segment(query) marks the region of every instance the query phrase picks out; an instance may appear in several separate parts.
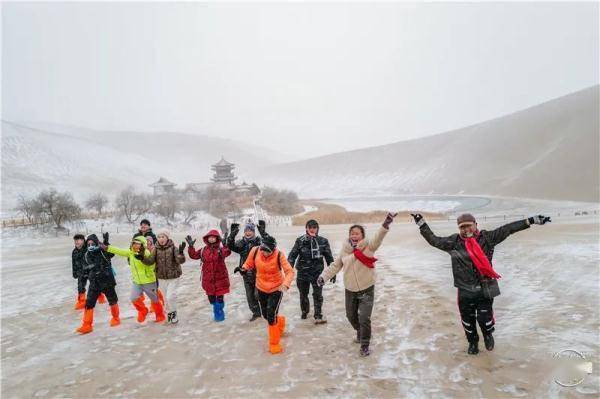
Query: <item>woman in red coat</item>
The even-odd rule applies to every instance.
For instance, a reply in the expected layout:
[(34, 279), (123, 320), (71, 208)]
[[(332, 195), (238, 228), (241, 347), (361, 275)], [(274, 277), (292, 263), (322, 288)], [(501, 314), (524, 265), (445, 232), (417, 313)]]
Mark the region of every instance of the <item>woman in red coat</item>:
[(224, 295), (228, 293), (230, 285), (229, 281), (228, 272), (225, 262), (225, 258), (231, 254), (230, 249), (222, 245), (222, 241), (218, 230), (211, 230), (202, 238), (206, 245), (197, 251), (195, 250), (194, 245), (195, 241), (189, 235), (185, 238), (189, 246), (188, 253), (191, 259), (200, 259), (202, 267), (202, 287), (205, 291), (212, 306), (213, 306), (214, 320), (220, 322), (225, 320), (224, 307)]

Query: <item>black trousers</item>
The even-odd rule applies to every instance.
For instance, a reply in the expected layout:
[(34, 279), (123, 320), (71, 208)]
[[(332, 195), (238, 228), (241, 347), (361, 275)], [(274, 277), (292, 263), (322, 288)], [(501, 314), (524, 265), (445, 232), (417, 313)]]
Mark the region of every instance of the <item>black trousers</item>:
[(86, 291), (86, 286), (88, 279), (88, 277), (86, 276), (79, 276), (77, 280), (78, 284), (78, 293), (81, 294), (85, 293)]
[(274, 292), (270, 293), (266, 293), (258, 290), (258, 299), (262, 316), (264, 318), (268, 321), (269, 325), (274, 325), (277, 321), (278, 310), (282, 299), (283, 293), (278, 290)]
[(223, 303), (224, 301), (224, 296), (222, 295), (216, 296), (218, 295), (208, 295), (208, 297), (210, 304), (217, 302)]
[(345, 290), (345, 300), (346, 314), (347, 318), (355, 330), (359, 332), (361, 345), (369, 345), (371, 337), (371, 316), (374, 303), (374, 285), (364, 290), (356, 292)]
[(464, 290), (458, 290), (458, 305), (461, 318), (461, 322), (467, 338), (468, 342), (479, 342), (479, 336), (477, 330), (477, 324), (479, 324), (482, 334), (486, 335), (494, 332), (495, 328), (495, 320), (493, 312), (493, 298), (485, 298), (482, 292), (471, 292)]
[(260, 308), (258, 300), (258, 295), (255, 282), (256, 281), (256, 277), (255, 273), (248, 273), (247, 275), (243, 276), (244, 286), (246, 294), (246, 297), (249, 308), (253, 314), (253, 315), (260, 316), (261, 314)]
[(310, 302), (308, 296), (311, 285), (313, 293), (312, 292), (314, 307), (314, 318), (322, 317), (322, 306), (323, 302), (322, 289), (317, 283), (318, 276), (313, 280), (301, 280), (297, 279), (297, 286), (299, 291), (301, 312), (304, 313), (309, 313), (310, 309)]
[(92, 309), (95, 307), (98, 297), (100, 293), (104, 293), (108, 301), (109, 305), (117, 304), (118, 300), (117, 294), (114, 285), (102, 285), (98, 283), (94, 282), (90, 282), (89, 288), (87, 293), (85, 309)]

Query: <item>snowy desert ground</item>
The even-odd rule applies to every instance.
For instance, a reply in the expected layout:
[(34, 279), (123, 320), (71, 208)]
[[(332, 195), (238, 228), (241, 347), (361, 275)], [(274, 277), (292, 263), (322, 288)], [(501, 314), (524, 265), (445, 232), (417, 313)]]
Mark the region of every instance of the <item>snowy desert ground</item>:
[[(123, 324), (110, 329), (108, 305), (96, 305), (94, 332), (83, 337), (73, 332), (80, 322), (81, 313), (72, 309), (77, 286), (70, 274), (71, 238), (15, 240), (5, 236), (2, 255), (2, 397), (310, 397), (599, 397), (599, 221), (595, 215), (581, 217), (560, 217), (548, 226), (536, 226), (510, 237), (496, 248), (495, 267), (501, 275), (501, 296), (496, 299), (496, 350), (473, 357), (466, 354), (466, 342), (459, 320), (448, 255), (427, 245), (409, 220), (397, 220), (378, 253), (378, 278), (373, 323), (372, 356), (360, 359), (344, 309), (344, 291), (341, 282), (326, 285), (324, 311), (329, 324), (318, 326), (299, 317), (298, 293), (295, 284), (285, 297), (280, 311), (288, 317), (288, 329), (283, 341), (285, 352), (279, 355), (268, 354), (266, 323), (261, 320), (249, 323), (241, 277), (231, 274), (231, 294), (226, 296), (227, 321), (219, 324), (213, 322), (209, 305), (200, 287), (198, 263), (187, 260), (179, 293), (180, 323), (176, 326), (158, 325), (150, 321), (138, 326), (128, 299), (130, 286), (128, 268), (123, 258), (115, 262)], [(553, 353), (566, 348), (579, 350), (593, 360), (594, 373), (576, 388), (563, 388), (553, 382)], [(270, 229), (286, 253), (302, 228), (281, 226)], [(321, 234), (330, 238), (334, 252), (340, 247), (348, 226), (322, 226)], [(440, 235), (455, 232), (454, 222), (434, 222), (431, 227)], [(113, 235), (114, 245), (127, 245), (130, 235)], [(503, 221), (489, 220), (481, 223), (481, 228), (493, 228)], [(227, 263), (231, 272), (237, 263), (238, 255), (232, 255)], [(372, 233), (378, 226), (369, 224), (367, 231)]]

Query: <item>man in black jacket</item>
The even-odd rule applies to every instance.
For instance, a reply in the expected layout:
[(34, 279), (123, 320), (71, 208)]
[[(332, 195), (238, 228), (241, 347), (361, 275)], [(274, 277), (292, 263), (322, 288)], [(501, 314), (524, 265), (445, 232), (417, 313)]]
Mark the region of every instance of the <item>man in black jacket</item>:
[[(323, 299), (322, 292), (322, 287), (317, 283), (317, 279), (323, 271), (325, 266), (324, 261), (328, 265), (334, 261), (328, 240), (318, 235), (319, 229), (319, 225), (316, 220), (310, 219), (305, 226), (305, 234), (297, 238), (293, 247), (288, 256), (288, 262), (297, 269), (297, 284), (300, 295), (301, 318), (306, 319), (310, 309), (310, 304), (308, 296), (311, 285), (313, 290), (314, 314), (315, 324), (327, 323), (323, 317), (322, 310)], [(335, 282), (335, 276), (332, 282)]]
[[(244, 264), (251, 249), (256, 246), (260, 246), (262, 242), (261, 237), (256, 235), (256, 227), (252, 222), (248, 222), (244, 228), (244, 234), (242, 238), (236, 241), (235, 238), (239, 231), (240, 224), (234, 222), (230, 228), (226, 241), (226, 246), (232, 251), (240, 255), (239, 265), (234, 271), (234, 273), (239, 272), (242, 265)], [(254, 270), (250, 270), (244, 274), (242, 274), (247, 302), (252, 314), (250, 321), (261, 318), (261, 313), (258, 301), (258, 294), (256, 288), (256, 274)], [(258, 226), (259, 233), (262, 237), (269, 236), (266, 232), (266, 223), (260, 219)]]
[(86, 289), (87, 281), (88, 281), (87, 274), (84, 270), (85, 263), (84, 256), (87, 250), (85, 242), (85, 238), (83, 234), (77, 234), (73, 236), (74, 244), (74, 248), (72, 252), (72, 272), (73, 278), (77, 280), (78, 286), (78, 295), (75, 307), (76, 310), (80, 310), (85, 308)]
[(492, 335), (494, 331), (495, 321), (493, 313), (493, 298), (500, 294), (497, 279), (501, 277), (493, 270), (492, 261), (495, 246), (499, 244), (512, 234), (529, 228), (532, 223), (542, 225), (551, 221), (549, 217), (539, 215), (507, 224), (490, 231), (478, 230), (476, 219), (471, 214), (464, 214), (458, 217), (457, 221), (459, 233), (444, 237), (439, 237), (434, 234), (421, 214), (411, 214), (419, 227), (421, 234), (429, 244), (450, 254), (454, 281), (454, 286), (458, 288), (458, 303), (461, 320), (469, 345), (468, 353), (474, 355), (479, 352), (478, 346), (479, 336), (477, 330), (478, 323), (482, 332), (486, 349), (490, 351), (494, 349), (494, 340)]
[(140, 225), (138, 232), (135, 233), (132, 238), (134, 238), (141, 235), (141, 236), (148, 237), (148, 236), (152, 237), (154, 245), (158, 241), (156, 236), (153, 232), (151, 226), (150, 221), (146, 219), (142, 219), (144, 220), (141, 220)]

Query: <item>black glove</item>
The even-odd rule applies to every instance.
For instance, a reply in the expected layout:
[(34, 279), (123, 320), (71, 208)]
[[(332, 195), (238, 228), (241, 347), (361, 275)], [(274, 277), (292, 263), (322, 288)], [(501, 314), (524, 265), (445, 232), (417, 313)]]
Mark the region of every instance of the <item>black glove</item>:
[(384, 228), (389, 229), (390, 224), (391, 224), (398, 213), (391, 213), (389, 211), (382, 225)]
[(322, 276), (319, 276), (317, 279), (317, 284), (320, 288), (321, 287), (325, 285), (325, 282)]
[(234, 274), (239, 272), (241, 275), (245, 275), (247, 274), (247, 270), (244, 269), (244, 268), (237, 266), (234, 270)]
[(192, 237), (189, 235), (188, 234), (185, 238), (185, 239), (187, 243), (190, 247), (193, 247), (196, 241), (197, 240), (192, 240)]
[(144, 253), (143, 252), (139, 252), (134, 255), (135, 258), (141, 261), (143, 261), (144, 257)]
[(103, 232), (103, 244), (105, 245), (109, 245), (109, 232), (105, 232), (104, 234)]
[(179, 246), (179, 253), (182, 254), (183, 254), (186, 246), (186, 242), (181, 242), (181, 244)]
[(412, 214), (411, 212), (411, 215), (413, 218), (416, 224), (420, 227), (424, 224), (426, 223), (423, 217), (420, 213)]
[(330, 279), (330, 282), (334, 284), (336, 283), (336, 281), (337, 275), (334, 276), (334, 277)]
[(258, 223), (258, 230), (261, 235), (265, 232), (266, 228), (266, 222), (263, 220), (259, 220)]
[(234, 237), (239, 233), (240, 227), (239, 223), (232, 223), (230, 227), (230, 236), (232, 236)]
[(543, 225), (548, 222), (551, 222), (551, 218), (546, 216), (541, 215), (537, 215), (535, 216), (527, 218), (530, 225), (533, 224)]

